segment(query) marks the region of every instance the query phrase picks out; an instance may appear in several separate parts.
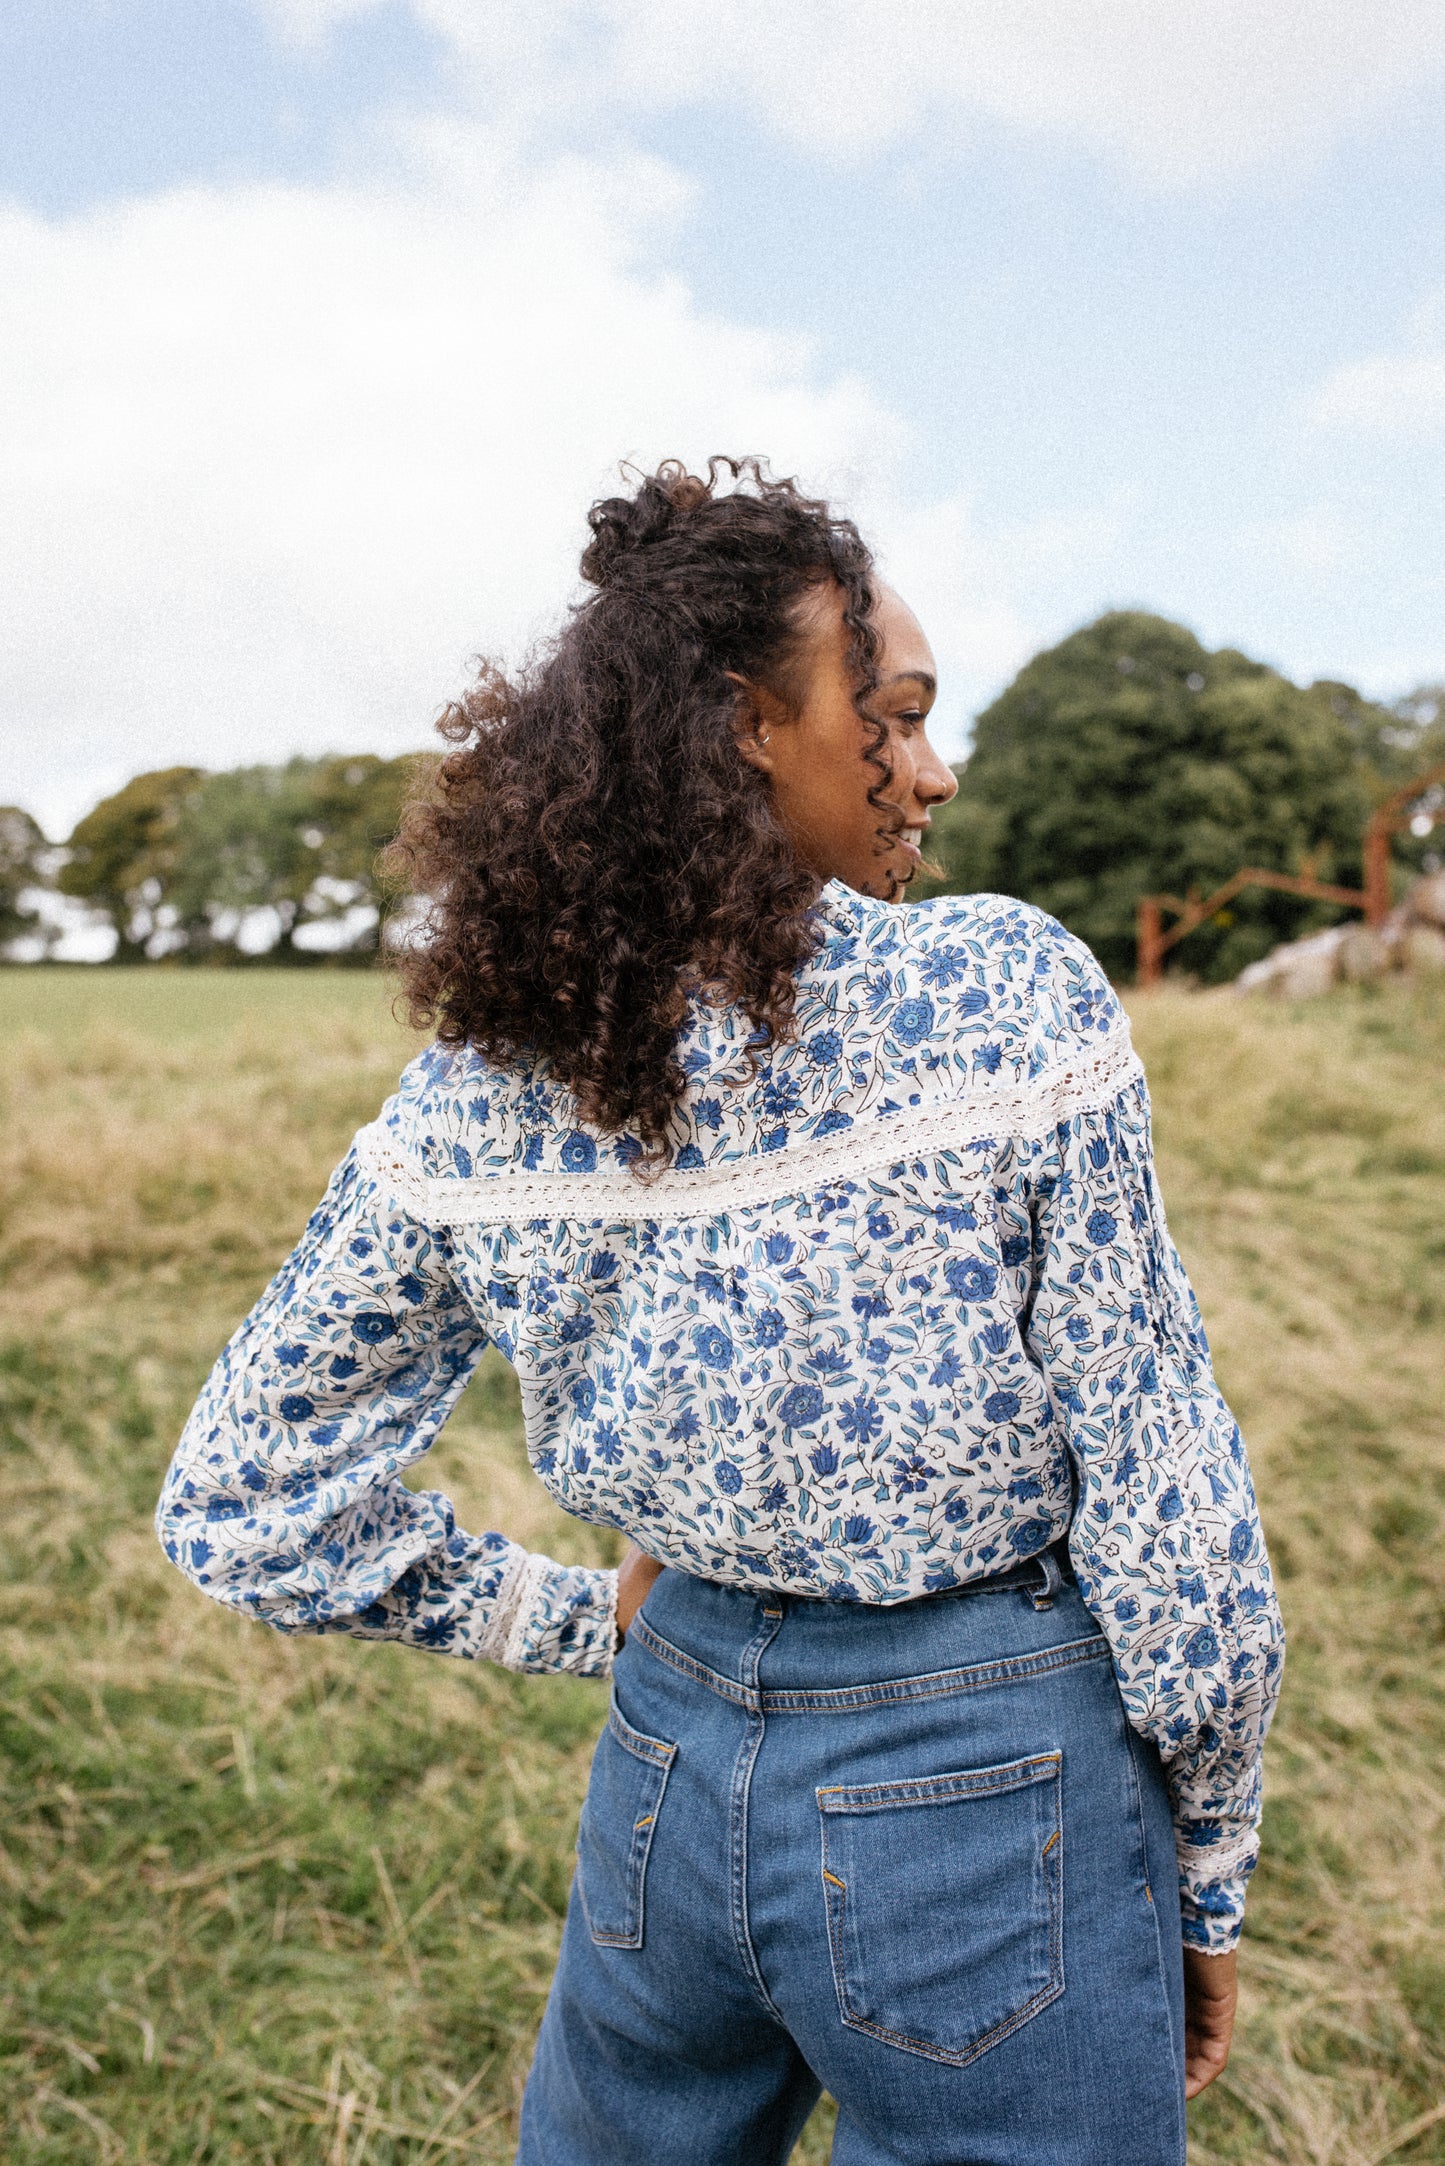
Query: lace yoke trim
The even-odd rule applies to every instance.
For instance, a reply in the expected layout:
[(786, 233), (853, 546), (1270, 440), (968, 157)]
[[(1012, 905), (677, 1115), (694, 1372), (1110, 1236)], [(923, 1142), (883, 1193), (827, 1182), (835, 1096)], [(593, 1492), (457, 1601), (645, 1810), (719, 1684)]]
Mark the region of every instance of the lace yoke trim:
[(879, 1118), (872, 1128), (861, 1121), (827, 1136), (804, 1137), (766, 1155), (753, 1154), (696, 1169), (667, 1168), (644, 1184), (623, 1168), (601, 1172), (524, 1171), (513, 1166), (467, 1178), (426, 1174), (383, 1121), (373, 1121), (356, 1134), (359, 1165), (419, 1221), (431, 1227), (521, 1223), (533, 1218), (666, 1223), (772, 1202), (880, 1171), (898, 1162), (950, 1151), (981, 1149), (1001, 1137), (1040, 1140), (1065, 1119), (1105, 1109), (1144, 1074), (1125, 1029), (1113, 1034), (1106, 1043), (1021, 1085), (966, 1090)]

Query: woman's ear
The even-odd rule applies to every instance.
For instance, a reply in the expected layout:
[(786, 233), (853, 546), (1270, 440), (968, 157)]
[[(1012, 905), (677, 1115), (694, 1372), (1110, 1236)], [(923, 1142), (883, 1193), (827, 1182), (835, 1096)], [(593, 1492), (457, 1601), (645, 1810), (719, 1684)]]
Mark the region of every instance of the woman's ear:
[(755, 685), (737, 672), (727, 671), (725, 675), (735, 688), (737, 696), (734, 723), (734, 734), (738, 749), (743, 759), (764, 773), (772, 774), (774, 762), (771, 748), (773, 729), (782, 711), (780, 702), (764, 688)]

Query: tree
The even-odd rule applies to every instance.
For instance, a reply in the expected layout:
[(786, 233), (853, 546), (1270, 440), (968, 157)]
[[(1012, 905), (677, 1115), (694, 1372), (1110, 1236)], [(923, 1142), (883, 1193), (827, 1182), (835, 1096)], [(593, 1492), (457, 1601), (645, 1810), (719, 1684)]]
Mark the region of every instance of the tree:
[[(318, 948), (358, 955), (375, 952), (386, 895), (377, 866), (378, 853), (396, 832), (404, 800), (413, 785), (418, 755), (386, 761), (372, 754), (318, 759), (294, 758), (283, 765), (246, 767), (211, 775), (188, 797), (177, 825), (175, 855), (163, 906), (187, 932), (191, 951), (236, 954), (243, 939), (259, 943), (278, 960), (297, 960)], [(306, 937), (325, 926), (333, 936)]]
[[(1372, 793), (1365, 742), (1393, 720), (1344, 685), (1301, 687), (1232, 649), (1209, 653), (1187, 629), (1141, 612), (1114, 612), (1034, 658), (979, 719), (957, 799), (936, 821), (936, 848), (948, 889), (998, 889), (1044, 906), (1089, 943), (1112, 974), (1124, 977), (1135, 967), (1135, 904), (1144, 892), (1207, 893), (1248, 863), (1358, 886), (1361, 836)], [(1277, 942), (1338, 914), (1333, 908), (1257, 889), (1190, 935), (1184, 966), (1212, 981), (1230, 977)]]
[[(1407, 784), (1415, 777), (1445, 764), (1445, 684), (1425, 683), (1395, 703), (1392, 710), (1394, 728), (1388, 733), (1394, 758), (1386, 780), (1392, 790)], [(1410, 877), (1440, 871), (1445, 840), (1445, 781), (1437, 781), (1425, 787), (1413, 808), (1414, 818), (1393, 839), (1393, 855)]]
[(158, 914), (176, 865), (177, 829), (186, 802), (203, 779), (203, 771), (190, 766), (142, 773), (95, 807), (74, 829), (57, 883), (62, 892), (83, 900), (109, 920), (118, 937), (114, 961), (142, 961), (160, 925)]
[(381, 871), (379, 856), (397, 834), (405, 804), (421, 787), (438, 762), (435, 754), (419, 753), (383, 760), (373, 755), (334, 758), (322, 763), (316, 779), (316, 824), (322, 838), (318, 846), (318, 890), (313, 909), (329, 896), (333, 910), (375, 913), (374, 921), (355, 938), (347, 952), (368, 953), (376, 951), (386, 910), (400, 899), (395, 882)]
[(20, 807), (0, 806), (0, 954), (8, 953), (15, 942), (23, 941), (33, 949), (38, 941), (42, 954), (50, 944), (51, 934), (34, 900), (35, 891), (53, 885), (47, 863), (50, 846), (34, 818)]
[[(264, 944), (289, 957), (297, 918), (315, 876), (315, 864), (305, 838), (312, 810), (315, 762), (298, 758), (279, 767), (256, 765), (209, 775), (187, 801), (177, 827), (175, 860), (165, 894), (165, 906), (186, 929), (192, 951), (223, 949), (238, 953), (243, 935), (261, 932)], [(255, 926), (257, 913), (270, 913), (273, 924)]]
[(305, 960), (323, 950), (358, 958), (375, 951), (390, 891), (379, 869), (378, 856), (399, 825), (403, 804), (433, 762), (431, 754), (405, 755), (388, 761), (367, 753), (244, 767), (211, 775), (190, 767), (147, 772), (98, 805), (74, 830), (59, 885), (108, 917), (117, 934), (116, 961), (136, 961), (170, 955), (192, 960), (229, 961), (261, 950), (282, 961)]
[(1445, 684), (1427, 683), (1419, 686), (1395, 703), (1391, 711), (1395, 726), (1391, 734), (1393, 745), (1404, 766), (1403, 779), (1408, 780), (1410, 775), (1445, 758)]

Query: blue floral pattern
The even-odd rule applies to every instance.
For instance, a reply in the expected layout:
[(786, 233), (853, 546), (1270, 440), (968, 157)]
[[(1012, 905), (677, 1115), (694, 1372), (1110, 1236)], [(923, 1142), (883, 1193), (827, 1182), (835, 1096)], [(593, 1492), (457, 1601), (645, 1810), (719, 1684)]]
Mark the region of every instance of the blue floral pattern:
[(988, 1575), (1067, 1534), (1082, 1593), (1109, 1639), (1128, 1718), (1169, 1763), (1189, 1941), (1213, 1949), (1233, 1944), (1257, 1847), (1261, 1746), (1278, 1687), (1283, 1639), (1243, 1444), (1214, 1383), (1198, 1309), (1165, 1226), (1152, 1171), (1147, 1094), (1118, 1003), (1088, 951), (1040, 911), (991, 895), (888, 907), (830, 881), (819, 903), (820, 947), (800, 973), (796, 1036), (750, 1067), (746, 1018), (695, 1001), (678, 1048), (689, 1081), (662, 1172), (640, 1181), (637, 1138), (590, 1133), (542, 1066), (498, 1072), (473, 1053), (428, 1048), (338, 1169), (300, 1244), (219, 1359), (182, 1437), (157, 1514), (167, 1554), (211, 1595), (288, 1631), (348, 1630), (537, 1670), (606, 1671), (614, 1644), (614, 1575), (533, 1558), (501, 1535), (460, 1532), (446, 1499), (399, 1478), (427, 1450), (489, 1339), (518, 1369), (533, 1467), (567, 1511), (625, 1531), (656, 1557), (729, 1584), (888, 1604)]

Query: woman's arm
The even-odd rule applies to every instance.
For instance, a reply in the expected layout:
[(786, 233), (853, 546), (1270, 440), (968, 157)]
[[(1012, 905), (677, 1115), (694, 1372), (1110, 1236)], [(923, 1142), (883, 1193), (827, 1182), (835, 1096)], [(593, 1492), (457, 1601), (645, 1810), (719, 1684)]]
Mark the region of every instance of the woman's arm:
[(404, 1641), (465, 1657), (487, 1657), (517, 1669), (604, 1672), (610, 1665), (614, 1633), (615, 1573), (556, 1565), (491, 1532), (477, 1537), (459, 1530), (444, 1495), (408, 1489), (400, 1475), (431, 1446), (487, 1344), (487, 1332), (460, 1295), (451, 1273), (447, 1235), (412, 1221), (359, 1167), (353, 1152), (342, 1162), (298, 1246), (222, 1353), (182, 1434), (156, 1512), (157, 1531), (168, 1556), (209, 1596), (287, 1632), (335, 1631)]
[(1262, 1745), (1279, 1687), (1283, 1637), (1243, 1441), (1215, 1383), (1197, 1306), (1165, 1224), (1153, 1172), (1147, 1094), (1141, 1078), (1108, 1109), (1064, 1121), (1033, 1170), (1035, 1245), (1028, 1339), (1067, 1434), (1078, 1486), (1070, 1546), (1082, 1594), (1109, 1638), (1129, 1721), (1157, 1744), (1167, 1764), (1178, 1843), (1186, 1943), (1207, 1954), (1228, 1951), (1238, 1938), (1246, 1881), (1257, 1857)]

